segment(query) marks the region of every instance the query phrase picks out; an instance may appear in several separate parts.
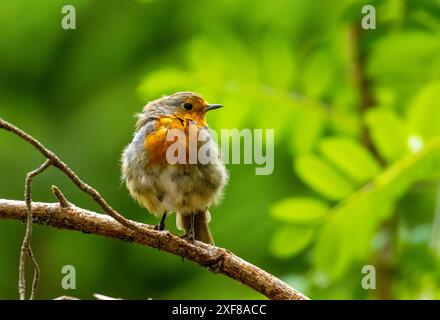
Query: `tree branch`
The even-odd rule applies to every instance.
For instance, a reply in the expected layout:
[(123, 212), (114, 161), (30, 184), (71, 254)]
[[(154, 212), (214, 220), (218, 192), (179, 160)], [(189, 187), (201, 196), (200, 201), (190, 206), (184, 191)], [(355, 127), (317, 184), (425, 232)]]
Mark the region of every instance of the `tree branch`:
[[(32, 202), (33, 222), (39, 224), (67, 230), (73, 230), (107, 237), (154, 247), (185, 258), (197, 263), (215, 273), (221, 273), (238, 281), (261, 293), (271, 299), (283, 299), (304, 300), (309, 299), (304, 295), (267, 272), (243, 260), (225, 249), (209, 245), (198, 241), (194, 244), (187, 241), (166, 231), (155, 231), (152, 226), (129, 221), (145, 232), (141, 233), (137, 232), (122, 225), (110, 217), (77, 207), (72, 204), (65, 209), (58, 203), (50, 203)], [(27, 220), (27, 211), (25, 202), (19, 201), (0, 199), (0, 219)]]
[[(61, 171), (80, 189), (92, 197), (101, 207), (107, 214), (126, 227), (136, 230), (137, 226), (130, 223), (132, 222), (121, 215), (108, 204), (104, 198), (100, 195), (98, 191), (93, 188), (80, 179), (78, 175), (54, 153), (43, 145), (42, 143), (17, 127), (0, 118), (0, 128), (2, 128), (13, 133), (29, 143), (42, 153), (46, 158), (50, 160), (52, 165)], [(138, 229), (141, 233), (143, 231)]]
[[(376, 101), (372, 91), (372, 81), (368, 78), (366, 68), (366, 56), (362, 54), (360, 46), (362, 30), (359, 25), (353, 25), (350, 30), (351, 42), (350, 40), (353, 62), (353, 73), (355, 82), (359, 95), (359, 115), (363, 118), (367, 112), (376, 106)], [(395, 249), (395, 244), (392, 242), (396, 232), (396, 216), (395, 213), (392, 217), (382, 223), (381, 230), (386, 235), (386, 244), (378, 252), (376, 260), (378, 281), (381, 285), (378, 286), (377, 295), (382, 300), (391, 300), (393, 297), (391, 286), (394, 272), (392, 262)], [(374, 143), (370, 132), (366, 125), (364, 120), (361, 118), (362, 130), (362, 141), (365, 146), (382, 167), (386, 167), (386, 161), (379, 152)]]
[[(243, 260), (225, 249), (213, 246), (200, 242), (190, 243), (166, 231), (156, 231), (153, 226), (135, 222), (127, 219), (112, 208), (98, 192), (83, 181), (56, 155), (37, 140), (20, 129), (0, 118), (0, 127), (15, 134), (32, 145), (49, 160), (36, 170), (28, 174), (28, 178), (35, 176), (51, 165), (57, 168), (68, 176), (76, 186), (93, 198), (109, 216), (107, 216), (79, 208), (70, 203), (56, 186), (52, 186), (52, 190), (59, 202), (54, 204), (32, 202), (30, 195), (30, 185), (31, 179), (27, 179), (25, 195), (26, 202), (0, 199), (0, 219), (14, 219), (46, 225), (61, 229), (73, 230), (100, 235), (125, 241), (137, 243), (157, 248), (193, 261), (215, 273), (221, 273), (238, 281), (261, 293), (271, 299), (309, 300), (306, 296), (267, 272)], [(27, 252), (35, 267), (35, 272), (38, 272), (38, 267), (29, 245)], [(31, 230), (28, 226), (24, 242), (31, 236)], [(37, 275), (34, 279), (34, 286), (38, 281)]]
[(25, 268), (26, 258), (27, 255), (33, 265), (34, 269), (34, 274), (30, 298), (30, 301), (34, 299), (40, 276), (40, 269), (37, 262), (35, 258), (31, 247), (32, 227), (33, 220), (31, 202), (32, 204), (32, 182), (33, 178), (41, 173), (48, 168), (51, 164), (51, 160), (46, 160), (43, 164), (36, 169), (30, 172), (26, 175), (25, 184), (25, 190), (24, 194), (27, 210), (27, 219), (26, 230), (24, 238), (22, 244), (20, 253), (19, 272), (19, 292), (20, 300), (25, 300), (26, 294)]

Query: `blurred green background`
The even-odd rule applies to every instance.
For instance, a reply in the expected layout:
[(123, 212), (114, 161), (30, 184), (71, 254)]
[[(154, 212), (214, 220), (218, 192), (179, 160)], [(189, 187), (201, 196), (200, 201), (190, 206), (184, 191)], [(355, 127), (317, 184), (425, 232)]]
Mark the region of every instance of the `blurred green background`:
[[(229, 165), (230, 181), (223, 204), (212, 209), (212, 229), (217, 244), (276, 275), (314, 299), (440, 299), (439, 277), (440, 273), (440, 0), (331, 1), (227, 0), (85, 1), (10, 0), (0, 3), (0, 116), (34, 135), (55, 152), (86, 181), (100, 191), (112, 206), (132, 219), (152, 224), (158, 222), (131, 199), (120, 181), (119, 159), (122, 148), (131, 140), (135, 114), (150, 100), (180, 90), (200, 92), (208, 101), (228, 106), (207, 118), (212, 128), (275, 128), (275, 172), (270, 176), (256, 176), (254, 165)], [(223, 276), (214, 275), (192, 263), (153, 249), (95, 236), (35, 226), (32, 244), (43, 274), (37, 298), (49, 299), (66, 294), (89, 300), (94, 292), (129, 299), (264, 298), (259, 294)], [(36, 151), (9, 133), (0, 130), (0, 198), (22, 199), (25, 173), (39, 165), (43, 159)], [(19, 249), (24, 232), (23, 223), (1, 220), (0, 225), (0, 299), (17, 299)], [(55, 183), (75, 205), (99, 211), (98, 206), (52, 168), (34, 181), (34, 201), (54, 201), (49, 188)], [(77, 270), (77, 290), (67, 292), (61, 288), (61, 267), (72, 264)], [(377, 30), (361, 30), (362, 6), (373, 3), (377, 11)], [(61, 7), (67, 3), (76, 6), (76, 30), (61, 29)], [(376, 268), (376, 290), (364, 290), (361, 285), (365, 264)], [(172, 216), (167, 224), (176, 232)]]

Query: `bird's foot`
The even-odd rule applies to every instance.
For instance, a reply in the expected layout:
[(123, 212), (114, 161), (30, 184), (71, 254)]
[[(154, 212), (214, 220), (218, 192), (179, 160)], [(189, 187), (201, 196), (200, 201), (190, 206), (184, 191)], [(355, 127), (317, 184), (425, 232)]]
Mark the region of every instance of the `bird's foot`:
[[(163, 231), (167, 232), (167, 230), (165, 230), (165, 225), (162, 220), (161, 223), (159, 225), (155, 225), (154, 228), (154, 230), (163, 232)], [(158, 250), (161, 250), (161, 240), (162, 236), (158, 236), (156, 242), (157, 240), (157, 246)]]
[(165, 226), (164, 219), (162, 219), (159, 224), (154, 226), (154, 230), (159, 231), (163, 231), (165, 230)]
[(181, 237), (181, 238), (193, 244), (195, 243), (195, 234), (192, 232), (190, 232), (182, 236)]
[(155, 225), (154, 230), (159, 231), (163, 231), (165, 228), (165, 221), (167, 214), (166, 212), (162, 215), (159, 225)]

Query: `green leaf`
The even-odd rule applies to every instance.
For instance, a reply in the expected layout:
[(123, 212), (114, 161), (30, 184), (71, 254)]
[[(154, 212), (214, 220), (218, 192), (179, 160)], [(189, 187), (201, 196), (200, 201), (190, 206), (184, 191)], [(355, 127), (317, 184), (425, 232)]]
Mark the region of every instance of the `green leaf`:
[(334, 55), (329, 51), (318, 51), (317, 53), (313, 54), (307, 62), (302, 77), (305, 94), (309, 97), (316, 98), (320, 98), (326, 94), (332, 86), (334, 78), (336, 74), (336, 68), (334, 63), (330, 63), (328, 62), (334, 60)]
[(440, 82), (434, 82), (424, 87), (414, 98), (411, 102), (408, 108), (408, 119), (410, 126), (415, 132), (417, 134), (427, 139), (440, 135), (440, 101), (439, 97), (440, 89)]
[(346, 230), (349, 227), (345, 221), (337, 221), (341, 223), (333, 223), (327, 226), (320, 232), (319, 237), (314, 249), (314, 261), (317, 269), (321, 272), (331, 281), (341, 275), (346, 269), (346, 267), (350, 261), (350, 241), (352, 240), (346, 238), (348, 233)]
[(331, 137), (322, 141), (319, 148), (322, 154), (334, 165), (350, 177), (356, 182), (360, 184), (365, 182), (373, 178), (380, 172), (380, 168), (378, 164), (371, 155), (367, 149), (354, 139), (345, 137)]
[[(336, 206), (328, 215), (329, 219), (318, 236), (314, 252), (315, 261), (320, 272), (324, 272), (331, 280), (335, 280), (343, 275), (353, 261), (367, 261), (372, 251), (372, 240), (381, 223), (392, 215), (396, 203), (408, 190), (413, 183), (440, 173), (440, 138), (436, 138), (418, 152), (406, 156), (381, 173), (368, 185), (364, 187)], [(329, 261), (330, 257), (329, 252), (333, 254), (333, 260)]]
[(305, 105), (304, 107), (296, 111), (291, 123), (290, 130), (291, 134), (290, 138), (291, 144), (291, 149), (294, 154), (302, 154), (310, 152), (313, 148), (321, 135), (325, 127), (325, 118), (324, 114), (311, 106)]
[(272, 239), (271, 246), (271, 252), (276, 256), (282, 258), (290, 257), (295, 255), (302, 251), (311, 241), (313, 238), (314, 232), (314, 228), (309, 226), (288, 226), (290, 227), (285, 227), (277, 231)]
[(359, 121), (359, 117), (355, 114), (343, 111), (336, 113), (335, 111), (329, 118), (329, 123), (328, 125), (331, 131), (335, 133), (335, 134), (356, 136), (359, 135), (359, 128), (360, 126)]
[(299, 224), (315, 224), (328, 212), (329, 208), (328, 204), (321, 200), (312, 198), (288, 198), (278, 202), (273, 206), (271, 211), (273, 216), (278, 219), (283, 221), (288, 222)]
[(370, 131), (373, 141), (382, 156), (389, 162), (393, 162), (405, 156), (409, 151), (408, 144), (409, 134), (404, 122), (400, 119), (392, 111), (381, 109), (374, 109), (366, 114), (366, 122), (367, 126)]
[(440, 43), (437, 33), (433, 32), (412, 31), (407, 31), (391, 33), (377, 40), (372, 47), (370, 58), (368, 62), (368, 72), (371, 78), (376, 79), (376, 85), (390, 87), (393, 91), (398, 93), (398, 103), (406, 103), (413, 94), (414, 91), (431, 79), (438, 79), (438, 68), (440, 61)]
[(328, 199), (333, 200), (340, 200), (348, 196), (354, 191), (354, 187), (352, 183), (344, 177), (326, 162), (314, 155), (305, 155), (297, 158), (295, 162), (295, 169), (300, 178), (313, 189)]

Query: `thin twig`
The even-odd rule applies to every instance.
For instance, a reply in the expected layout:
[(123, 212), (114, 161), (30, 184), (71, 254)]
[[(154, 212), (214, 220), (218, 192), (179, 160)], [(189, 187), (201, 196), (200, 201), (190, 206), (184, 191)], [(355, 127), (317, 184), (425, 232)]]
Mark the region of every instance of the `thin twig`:
[[(351, 48), (354, 82), (357, 88), (359, 95), (359, 113), (361, 118), (363, 118), (368, 111), (376, 107), (377, 103), (372, 90), (372, 81), (368, 77), (366, 69), (366, 56), (362, 54), (360, 46), (362, 30), (359, 25), (353, 25), (350, 30), (350, 39), (349, 43)], [(387, 220), (382, 222), (381, 231), (386, 236), (386, 244), (377, 252), (376, 263), (379, 287), (378, 285), (377, 296), (382, 300), (389, 300), (393, 298), (392, 288), (391, 286), (394, 273), (393, 266), (393, 256), (395, 253), (395, 245), (394, 240), (396, 232), (397, 222), (397, 215), (395, 214)], [(362, 142), (376, 160), (382, 167), (386, 167), (387, 163), (375, 145), (370, 131), (362, 119)]]
[(34, 275), (31, 290), (30, 300), (34, 300), (38, 287), (38, 286), (40, 279), (40, 274), (41, 274), (39, 266), (37, 262), (33, 253), (33, 251), (30, 245), (29, 246), (27, 252), (29, 258), (34, 268)]
[(32, 181), (34, 177), (41, 173), (51, 165), (51, 160), (46, 160), (43, 164), (36, 169), (30, 172), (26, 175), (25, 184), (25, 190), (24, 194), (27, 210), (27, 219), (26, 230), (24, 238), (22, 243), (20, 255), (19, 272), (19, 292), (20, 300), (25, 300), (26, 296), (25, 272), (26, 256), (28, 256), (32, 263), (34, 267), (34, 275), (30, 299), (33, 299), (38, 285), (40, 274), (39, 267), (33, 255), (31, 247), (32, 227), (33, 218), (32, 213)]
[(62, 296), (58, 297), (52, 300), (62, 300), (69, 301), (80, 300), (80, 299), (75, 297), (69, 296)]
[(129, 220), (124, 217), (111, 207), (99, 193), (99, 192), (81, 180), (77, 174), (54, 153), (43, 145), (43, 144), (36, 139), (12, 124), (0, 118), (0, 128), (2, 128), (13, 133), (29, 143), (44, 155), (47, 159), (51, 160), (53, 166), (57, 168), (61, 171), (66, 174), (69, 179), (80, 189), (92, 197), (101, 207), (104, 211), (106, 213), (112, 217), (117, 221), (128, 228), (135, 230), (139, 232), (144, 232), (140, 229)]
[(60, 190), (57, 186), (53, 185), (52, 186), (52, 191), (53, 193), (56, 197), (62, 208), (67, 208), (71, 206), (71, 204)]
[(439, 257), (440, 255), (440, 184), (438, 181), (437, 183), (438, 187), (437, 190), (435, 204), (434, 215), (434, 219), (432, 225), (430, 244), (431, 249), (432, 249), (437, 257)]
[[(104, 295), (97, 293), (96, 293), (92, 296), (97, 300), (124, 300), (121, 298), (115, 298)], [(80, 300), (79, 298), (71, 296), (61, 296), (54, 299), (52, 300)]]
[(112, 297), (97, 293), (94, 293), (93, 296), (96, 300), (124, 300), (121, 298), (116, 298)]
[(366, 68), (366, 57), (362, 54), (359, 46), (362, 29), (356, 25), (352, 25), (349, 31), (349, 45), (351, 60), (351, 66), (350, 73), (352, 76), (352, 80), (359, 94), (359, 114), (361, 118), (361, 138), (363, 143), (369, 150), (376, 160), (380, 163), (382, 167), (386, 167), (386, 161), (380, 154), (373, 142), (371, 135), (368, 128), (362, 118), (364, 117), (367, 112), (376, 106), (376, 102), (371, 90), (371, 81), (367, 76), (365, 68)]
[[(213, 272), (223, 274), (238, 281), (271, 299), (280, 299), (303, 300), (309, 299), (304, 295), (269, 273), (249, 263), (225, 249), (213, 246), (197, 241), (193, 244), (166, 231), (157, 231), (146, 225), (130, 221), (145, 231), (140, 233), (121, 225), (110, 217), (80, 208), (73, 205), (67, 209), (61, 207), (59, 203), (47, 203), (33, 202), (32, 207), (33, 211), (34, 223), (66, 230), (74, 230), (89, 234), (93, 234), (140, 244), (157, 248), (158, 244), (157, 238), (160, 238), (160, 246), (162, 250), (195, 262)], [(26, 220), (26, 207), (24, 201), (5, 200), (0, 198), (0, 219)]]

